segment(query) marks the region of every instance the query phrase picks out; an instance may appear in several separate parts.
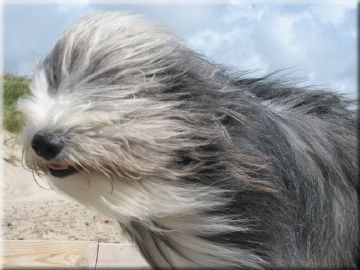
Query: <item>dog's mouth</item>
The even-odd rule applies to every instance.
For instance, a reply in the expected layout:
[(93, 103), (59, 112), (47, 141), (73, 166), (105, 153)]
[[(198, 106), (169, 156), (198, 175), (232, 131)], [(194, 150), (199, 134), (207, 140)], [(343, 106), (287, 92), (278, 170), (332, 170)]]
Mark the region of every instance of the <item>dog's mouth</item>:
[(55, 163), (51, 163), (48, 165), (49, 169), (49, 173), (53, 176), (61, 178), (72, 175), (73, 174), (77, 172), (79, 172), (74, 167), (67, 164)]

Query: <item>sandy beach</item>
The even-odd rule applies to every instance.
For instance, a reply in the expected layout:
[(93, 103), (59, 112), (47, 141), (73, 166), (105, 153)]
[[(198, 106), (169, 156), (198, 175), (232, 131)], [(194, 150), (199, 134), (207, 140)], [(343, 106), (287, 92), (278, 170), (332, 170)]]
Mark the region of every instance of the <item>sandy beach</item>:
[(3, 196), (4, 200), (3, 219), (3, 227), (4, 239), (9, 240), (76, 240), (106, 242), (123, 242), (128, 241), (116, 220), (103, 216), (82, 206), (69, 198), (50, 190), (44, 178), (34, 177), (32, 173), (24, 168), (21, 163), (21, 154), (20, 147), (16, 142), (16, 137), (5, 134), (2, 152), (3, 162)]

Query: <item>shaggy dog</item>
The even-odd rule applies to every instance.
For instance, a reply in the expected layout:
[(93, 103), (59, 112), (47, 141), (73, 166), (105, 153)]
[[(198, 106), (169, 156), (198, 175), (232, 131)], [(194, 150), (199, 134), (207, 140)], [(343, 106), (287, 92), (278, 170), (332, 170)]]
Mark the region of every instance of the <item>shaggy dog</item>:
[(358, 233), (358, 211), (355, 113), (348, 109), (350, 102), (334, 93), (312, 89), (300, 89), (271, 76), (253, 79), (230, 72), (188, 48), (175, 36), (158, 25), (139, 16), (119, 13), (100, 13), (81, 20), (63, 35), (45, 59), (37, 67), (31, 86), (31, 95), (19, 101), (19, 108), (27, 117), (23, 137), (24, 158), (28, 167), (40, 174), (47, 174), (52, 186), (82, 203), (116, 219), (128, 231), (151, 266), (168, 268), (211, 267), (265, 268), (272, 267), (355, 267)]

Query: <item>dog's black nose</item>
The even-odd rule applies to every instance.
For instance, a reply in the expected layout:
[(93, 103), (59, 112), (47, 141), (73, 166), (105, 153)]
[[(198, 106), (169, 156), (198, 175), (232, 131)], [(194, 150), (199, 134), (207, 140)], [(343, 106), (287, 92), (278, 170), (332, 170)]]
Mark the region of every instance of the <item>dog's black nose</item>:
[(63, 142), (55, 136), (55, 135), (43, 132), (39, 132), (34, 135), (32, 139), (31, 146), (38, 156), (40, 156), (47, 160), (49, 160), (57, 156), (61, 151), (63, 147)]

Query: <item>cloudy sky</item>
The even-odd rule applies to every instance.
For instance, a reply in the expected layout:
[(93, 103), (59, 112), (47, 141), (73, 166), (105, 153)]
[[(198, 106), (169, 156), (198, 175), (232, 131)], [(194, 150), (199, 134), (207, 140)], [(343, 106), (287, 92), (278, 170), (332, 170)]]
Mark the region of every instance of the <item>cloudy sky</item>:
[(215, 61), (237, 69), (254, 70), (253, 75), (263, 75), (281, 69), (287, 69), (291, 77), (300, 79), (304, 84), (319, 85), (353, 96), (357, 94), (356, 83), (356, 1), (344, 1), (337, 4), (291, 3), (274, 4), (259, 2), (240, 4), (223, 2), (215, 4), (95, 4), (84, 1), (80, 4), (23, 4), (6, 4), (4, 10), (4, 71), (26, 75), (31, 74), (36, 62), (44, 56), (63, 32), (74, 22), (85, 15), (104, 10), (118, 10), (140, 13), (165, 25), (181, 36), (190, 47), (204, 54)]

